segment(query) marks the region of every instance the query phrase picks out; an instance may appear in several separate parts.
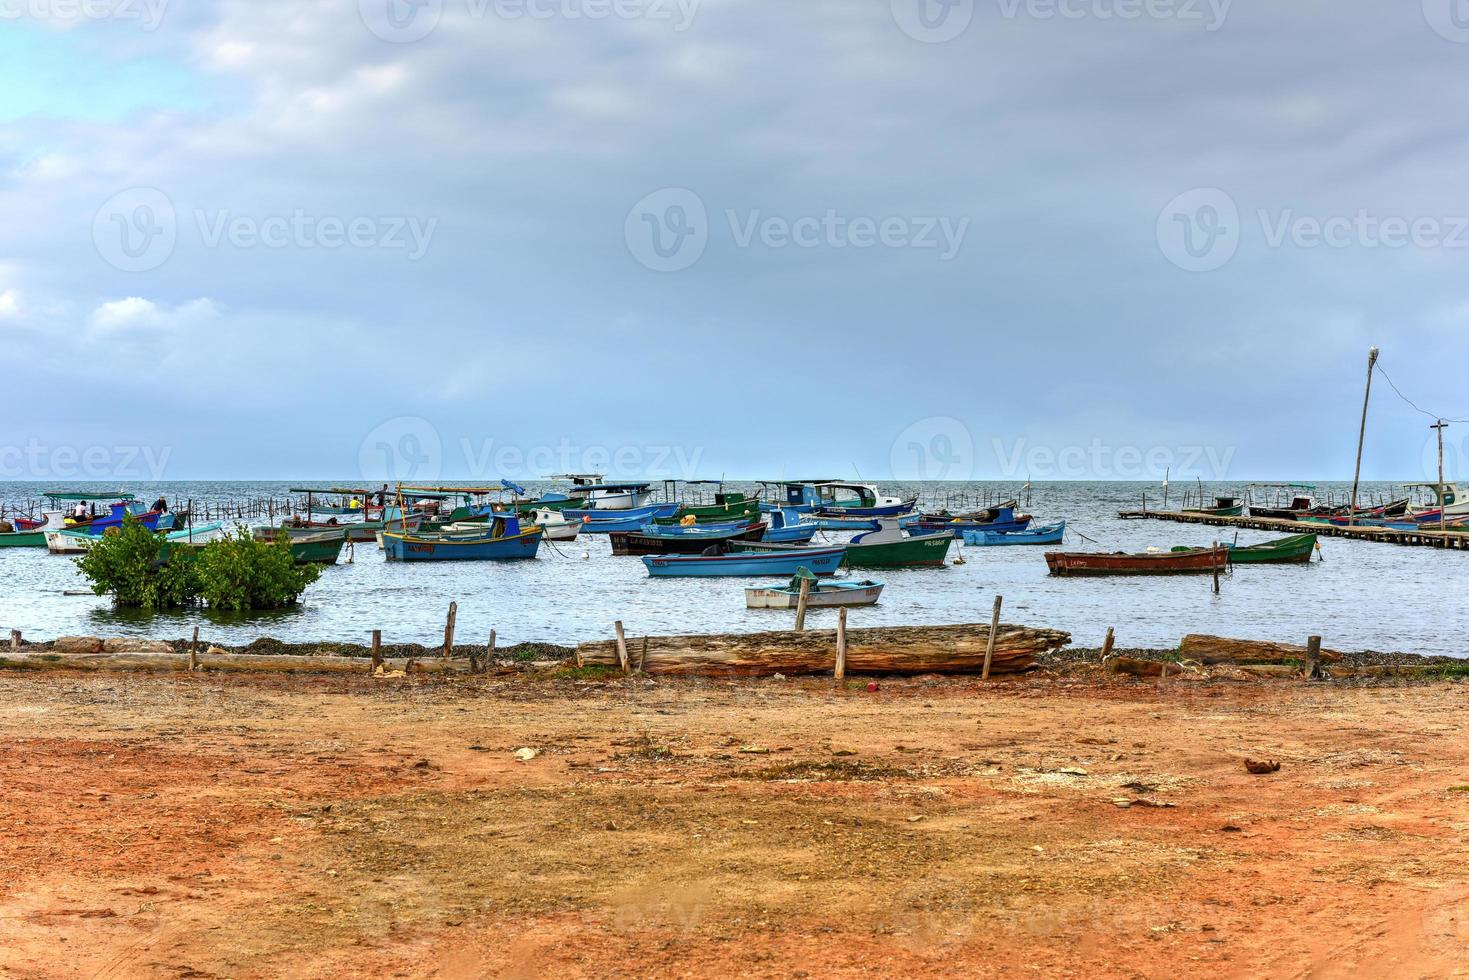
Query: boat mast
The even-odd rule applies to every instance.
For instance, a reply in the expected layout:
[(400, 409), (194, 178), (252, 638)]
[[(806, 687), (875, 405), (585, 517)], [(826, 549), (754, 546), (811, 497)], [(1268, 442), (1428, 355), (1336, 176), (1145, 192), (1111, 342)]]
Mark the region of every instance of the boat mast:
[(1369, 351), (1366, 387), (1359, 431), (1359, 437), (1351, 498), (1349, 506), (1349, 526), (1355, 526), (1356, 520), (1361, 463), (1365, 438), (1365, 429), (1369, 404), (1373, 371), (1380, 352), (1374, 345)]

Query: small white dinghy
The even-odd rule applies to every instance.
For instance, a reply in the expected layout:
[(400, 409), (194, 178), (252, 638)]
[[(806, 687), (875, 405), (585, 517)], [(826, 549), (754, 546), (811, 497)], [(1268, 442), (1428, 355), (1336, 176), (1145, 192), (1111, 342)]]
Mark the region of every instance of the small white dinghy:
[(583, 521), (568, 520), (561, 512), (546, 508), (538, 508), (530, 511), (528, 516), (536, 524), (545, 528), (545, 539), (553, 541), (571, 541), (576, 540), (583, 526)]
[(787, 586), (775, 588), (763, 587), (750, 587), (745, 589), (747, 608), (794, 609), (798, 607), (802, 580), (809, 579), (811, 583), (807, 601), (807, 609), (872, 605), (877, 603), (885, 584), (874, 581), (819, 580), (803, 566)]

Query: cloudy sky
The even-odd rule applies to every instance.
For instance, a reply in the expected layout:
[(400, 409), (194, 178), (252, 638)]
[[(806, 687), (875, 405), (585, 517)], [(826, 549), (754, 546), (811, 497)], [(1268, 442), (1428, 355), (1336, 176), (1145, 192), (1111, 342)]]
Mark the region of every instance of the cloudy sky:
[[(8, 364), (0, 477), (527, 478), (568, 467), (663, 475), (1038, 478), (1349, 478), (1369, 346), (1401, 391), (1429, 412), (1469, 418), (1469, 183), (1464, 179), (1469, 13), (1444, 0), (375, 0), (0, 0), (0, 334)], [(1365, 471), (1371, 478), (1427, 479), (1434, 455), (1427, 423), (1377, 376)], [(1451, 468), (1469, 445), (1469, 422), (1448, 429)]]

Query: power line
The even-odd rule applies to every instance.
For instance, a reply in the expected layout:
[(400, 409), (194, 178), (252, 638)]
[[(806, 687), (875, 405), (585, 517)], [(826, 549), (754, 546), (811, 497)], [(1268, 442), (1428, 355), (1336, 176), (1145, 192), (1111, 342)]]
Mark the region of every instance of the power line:
[(1401, 391), (1382, 366), (1379, 360), (1375, 368), (1380, 373), (1399, 398), (1419, 413), (1436, 421), (1440, 421), (1459, 424), (1469, 422), (1469, 419), (1460, 419), (1446, 418), (1441, 415), (1424, 410), (1405, 395)]

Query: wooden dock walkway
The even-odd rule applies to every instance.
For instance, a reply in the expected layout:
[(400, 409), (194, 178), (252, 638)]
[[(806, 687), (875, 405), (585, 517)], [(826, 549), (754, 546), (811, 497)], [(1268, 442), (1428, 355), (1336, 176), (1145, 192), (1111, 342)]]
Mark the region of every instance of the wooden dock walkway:
[(1225, 517), (1186, 511), (1123, 511), (1118, 514), (1119, 519), (1151, 519), (1238, 529), (1243, 528), (1292, 534), (1313, 533), (1325, 537), (1347, 538), (1391, 544), (1469, 551), (1469, 531), (1440, 531), (1435, 528), (1405, 530), (1368, 526), (1353, 527), (1271, 518), (1247, 517)]

